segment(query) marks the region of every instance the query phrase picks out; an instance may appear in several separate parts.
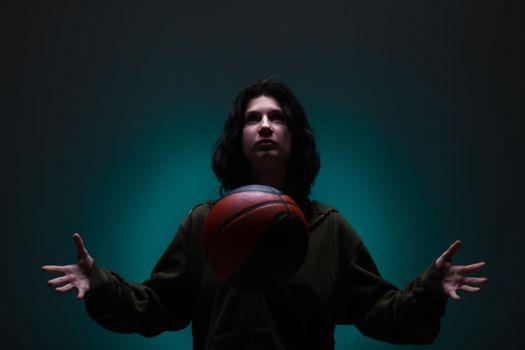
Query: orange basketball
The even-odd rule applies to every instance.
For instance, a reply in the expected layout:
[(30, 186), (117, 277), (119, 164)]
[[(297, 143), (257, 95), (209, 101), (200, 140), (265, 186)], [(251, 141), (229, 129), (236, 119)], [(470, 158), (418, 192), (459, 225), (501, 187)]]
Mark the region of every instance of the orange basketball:
[(275, 188), (261, 185), (242, 186), (228, 193), (213, 206), (204, 222), (203, 247), (210, 266), (219, 278), (240, 288), (252, 290), (262, 290), (281, 286), (291, 278), (303, 263), (308, 247), (308, 231), (306, 219), (298, 206), (291, 198)]

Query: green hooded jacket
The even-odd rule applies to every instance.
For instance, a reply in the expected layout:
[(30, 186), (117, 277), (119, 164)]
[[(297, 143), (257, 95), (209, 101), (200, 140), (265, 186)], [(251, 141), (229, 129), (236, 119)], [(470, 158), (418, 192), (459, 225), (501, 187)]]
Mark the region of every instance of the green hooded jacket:
[(210, 269), (204, 255), (201, 240), (203, 224), (213, 202), (199, 205), (192, 210), (181, 224), (174, 238), (156, 265), (149, 279), (141, 283), (129, 283), (113, 272), (94, 266), (90, 277), (91, 287), (85, 297), (88, 314), (102, 326), (112, 331), (123, 333), (138, 333), (148, 337), (157, 335), (164, 331), (175, 331), (192, 325), (193, 348), (197, 350), (276, 349), (333, 349), (335, 324), (354, 325), (365, 335), (382, 341), (399, 344), (424, 344), (433, 342), (439, 332), (441, 318), (444, 314), (448, 297), (442, 289), (440, 277), (434, 263), (425, 271), (401, 289), (382, 279), (376, 266), (365, 246), (354, 230), (334, 208), (312, 201), (307, 214), (309, 229), (309, 247), (303, 265), (285, 286), (264, 292), (255, 292), (238, 289), (219, 280)]

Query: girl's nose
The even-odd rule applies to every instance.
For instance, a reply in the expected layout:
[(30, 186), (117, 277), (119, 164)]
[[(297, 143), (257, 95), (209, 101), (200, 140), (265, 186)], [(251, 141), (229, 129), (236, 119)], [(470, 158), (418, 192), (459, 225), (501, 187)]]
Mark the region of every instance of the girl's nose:
[(261, 121), (258, 132), (262, 135), (271, 135), (273, 132), (273, 130), (270, 122), (267, 116), (265, 115), (264, 115), (261, 120)]

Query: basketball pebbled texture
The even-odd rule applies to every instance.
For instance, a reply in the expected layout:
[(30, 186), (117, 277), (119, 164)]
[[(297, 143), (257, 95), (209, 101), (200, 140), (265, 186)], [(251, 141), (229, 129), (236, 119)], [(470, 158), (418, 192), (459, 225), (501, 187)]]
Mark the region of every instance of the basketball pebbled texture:
[(289, 280), (301, 266), (308, 248), (308, 232), (306, 219), (298, 206), (291, 198), (275, 188), (261, 185), (251, 185), (238, 188), (228, 193), (212, 207), (204, 223), (203, 236), (203, 247), (210, 266), (220, 279), (243, 289), (262, 290), (281, 286)]

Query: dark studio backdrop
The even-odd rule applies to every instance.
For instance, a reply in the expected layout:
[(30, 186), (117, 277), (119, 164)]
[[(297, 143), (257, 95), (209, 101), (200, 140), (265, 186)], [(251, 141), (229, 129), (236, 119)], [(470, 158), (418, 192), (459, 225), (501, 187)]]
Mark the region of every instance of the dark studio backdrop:
[[(99, 265), (115, 270), (130, 281), (144, 281), (186, 214), (195, 204), (218, 196), (218, 184), (211, 171), (211, 152), (233, 97), (248, 84), (271, 75), (285, 82), (295, 91), (306, 108), (317, 137), (323, 165), (311, 197), (337, 207), (363, 238), (384, 277), (400, 287), (427, 267), (456, 238), (465, 242), (454, 260), (459, 263), (487, 260), (486, 274), (491, 280), (478, 295), (464, 295), (462, 302), (449, 301), (440, 336), (433, 345), (409, 349), (517, 349), (523, 347), (523, 227), (523, 147), (520, 124), (523, 113), (524, 8), (519, 2), (435, 1), (223, 1), (85, 2), (75, 1), (15, 2), (2, 4), (2, 83), (1, 130), (2, 142), (1, 295), (2, 349), (89, 349), (98, 348), (155, 349), (191, 349), (191, 328), (149, 339), (136, 335), (113, 334), (97, 326), (85, 313), (83, 302), (76, 301), (73, 293), (58, 296), (45, 283), (50, 276), (39, 271), (42, 264), (71, 264), (76, 256), (70, 235), (79, 231)], [(365, 338), (349, 325), (336, 330), (336, 349), (394, 349), (400, 347)]]

